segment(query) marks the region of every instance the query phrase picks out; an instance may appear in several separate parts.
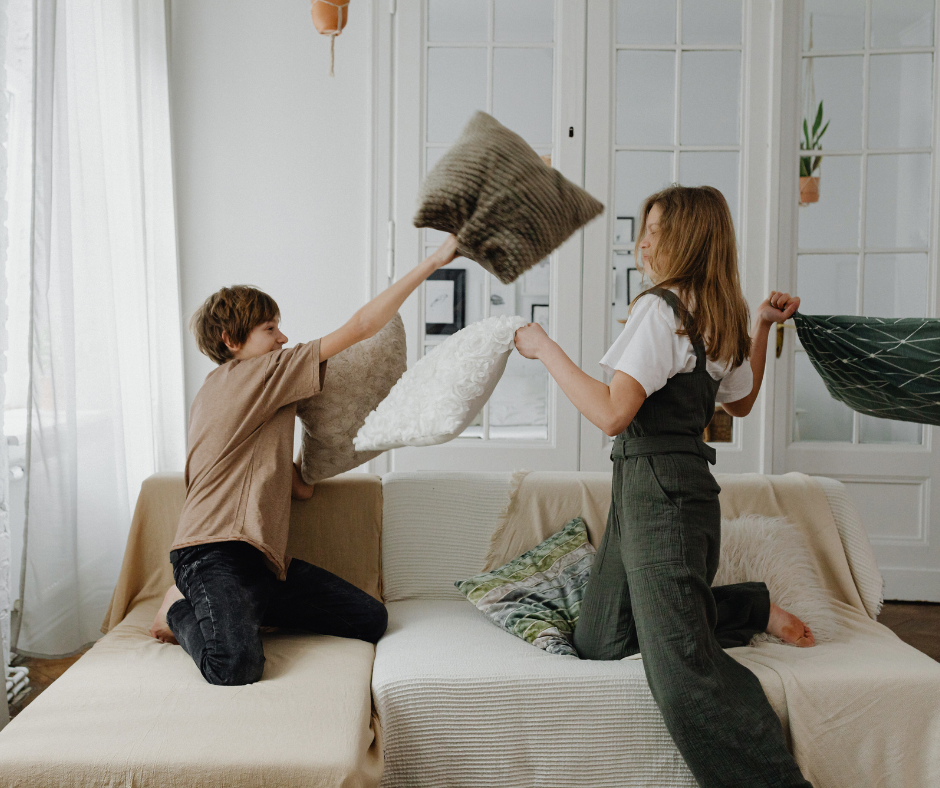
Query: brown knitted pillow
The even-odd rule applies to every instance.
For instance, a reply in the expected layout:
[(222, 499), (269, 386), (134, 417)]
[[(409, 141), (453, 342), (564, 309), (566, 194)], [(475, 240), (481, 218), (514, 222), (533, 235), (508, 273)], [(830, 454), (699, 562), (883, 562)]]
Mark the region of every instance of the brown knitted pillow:
[(577, 230), (603, 211), (602, 204), (545, 163), (523, 139), (484, 112), (477, 112), (464, 129), (459, 139), (440, 160), (425, 180), (419, 208), (414, 220), (415, 227), (431, 227), (457, 236), (459, 254), (478, 262), (506, 285), (543, 259)]
[(300, 458), (302, 479), (308, 484), (346, 472), (379, 455), (381, 451), (355, 451), (353, 440), (369, 413), (383, 401), (407, 368), (406, 338), (401, 315), (397, 315), (373, 337), (358, 343), (329, 359), (321, 394), (298, 402), (297, 413), (304, 427)]

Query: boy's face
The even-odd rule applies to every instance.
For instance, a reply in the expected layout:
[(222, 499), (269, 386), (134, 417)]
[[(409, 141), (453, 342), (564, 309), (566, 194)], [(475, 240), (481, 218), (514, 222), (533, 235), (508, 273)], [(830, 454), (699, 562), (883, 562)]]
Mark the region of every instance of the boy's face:
[(234, 359), (245, 360), (261, 356), (269, 352), (279, 349), (288, 342), (288, 338), (279, 330), (279, 320), (271, 320), (258, 325), (252, 330), (243, 344), (239, 346), (231, 343), (227, 333), (223, 332), (223, 338)]

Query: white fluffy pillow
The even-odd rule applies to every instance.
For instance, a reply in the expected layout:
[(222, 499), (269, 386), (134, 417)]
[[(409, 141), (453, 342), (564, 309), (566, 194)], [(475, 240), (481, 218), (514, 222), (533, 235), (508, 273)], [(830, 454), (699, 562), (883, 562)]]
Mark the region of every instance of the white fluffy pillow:
[[(712, 586), (718, 586), (742, 582), (763, 582), (767, 585), (771, 602), (791, 612), (810, 626), (817, 642), (832, 641), (840, 629), (838, 618), (815, 570), (811, 549), (799, 528), (783, 518), (774, 518), (757, 515), (748, 515), (731, 520), (721, 520), (722, 535), (719, 568)], [(753, 638), (752, 643), (761, 641), (784, 642), (764, 632)]]
[(514, 345), (514, 332), (528, 322), (520, 317), (499, 316), (473, 323), (450, 337), (434, 349), (401, 377), (387, 397), (365, 420), (354, 441), (357, 451), (376, 450), (381, 451), (404, 446), (426, 446), (444, 443), (460, 435), (481, 410), (498, 383)]

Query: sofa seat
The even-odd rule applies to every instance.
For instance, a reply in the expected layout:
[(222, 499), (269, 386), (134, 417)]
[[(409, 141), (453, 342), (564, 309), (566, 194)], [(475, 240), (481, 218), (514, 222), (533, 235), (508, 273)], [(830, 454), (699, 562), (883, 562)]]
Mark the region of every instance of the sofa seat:
[[(391, 788), (531, 788), (535, 786), (690, 788), (696, 784), (671, 739), (649, 691), (641, 659), (597, 663), (547, 654), (493, 625), (454, 588), (454, 583), (528, 550), (574, 516), (585, 516), (589, 531), (607, 519), (610, 475), (585, 473), (467, 474), (428, 472), (390, 474), (384, 478), (383, 569), (391, 626), (377, 647), (373, 676), (374, 705), (384, 734), (385, 768), (382, 785)], [(816, 572), (837, 622), (830, 639), (809, 650), (765, 642), (728, 651), (757, 676), (805, 775), (813, 785), (835, 788), (890, 786), (909, 788), (940, 785), (940, 668), (875, 621), (881, 602), (882, 581), (864, 528), (841, 483), (793, 474), (780, 477), (720, 475), (722, 515), (729, 519), (751, 514), (788, 519), (810, 547)]]
[[(21, 788), (112, 788), (117, 785), (138, 788), (260, 788), (375, 788), (382, 773), (381, 744), (373, 724), (370, 683), (375, 647), (362, 641), (284, 631), (264, 635), (265, 668), (261, 681), (242, 687), (209, 686), (190, 657), (179, 646), (159, 643), (148, 632), (163, 594), (173, 581), (168, 557), (185, 494), (182, 474), (158, 474), (144, 481), (131, 526), (123, 566), (103, 628), (107, 634), (0, 733), (0, 785)], [(318, 484), (311, 500), (292, 502), (289, 553), (330, 570), (377, 598), (380, 594), (381, 483), (378, 477), (350, 473)]]
[(158, 786), (164, 788), (287, 786), (299, 788), (377, 785), (382, 768), (381, 752), (372, 730), (369, 685), (374, 653), (372, 644), (335, 637), (280, 633), (265, 636), (266, 667), (261, 682), (241, 687), (209, 686), (183, 649), (157, 642), (148, 633), (156, 608), (155, 603), (141, 604), (7, 726), (0, 738), (0, 783), (21, 788), (124, 786)]
[(641, 660), (602, 662), (547, 654), (495, 626), (467, 601), (412, 600), (389, 603), (390, 627), (377, 647), (372, 683), (376, 711), (381, 719), (386, 760), (382, 786), (516, 787), (553, 786), (692, 788), (697, 785), (671, 740), (649, 690)]

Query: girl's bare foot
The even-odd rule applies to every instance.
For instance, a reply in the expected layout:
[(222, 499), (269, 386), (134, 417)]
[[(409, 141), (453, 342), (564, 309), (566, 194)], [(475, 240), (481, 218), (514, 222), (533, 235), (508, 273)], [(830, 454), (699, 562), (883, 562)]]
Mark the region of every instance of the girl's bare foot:
[(291, 494), (292, 498), (300, 500), (307, 500), (311, 498), (314, 490), (313, 486), (305, 484), (303, 481), (296, 463), (294, 463), (292, 473), (292, 489)]
[(785, 642), (800, 647), (810, 647), (815, 645), (815, 639), (809, 627), (797, 617), (772, 603), (766, 632), (779, 638)]
[(150, 630), (151, 635), (158, 640), (164, 643), (173, 644), (179, 644), (169, 627), (166, 618), (168, 610), (173, 603), (185, 597), (183, 595), (174, 584), (168, 590), (159, 610), (156, 615), (152, 626)]

